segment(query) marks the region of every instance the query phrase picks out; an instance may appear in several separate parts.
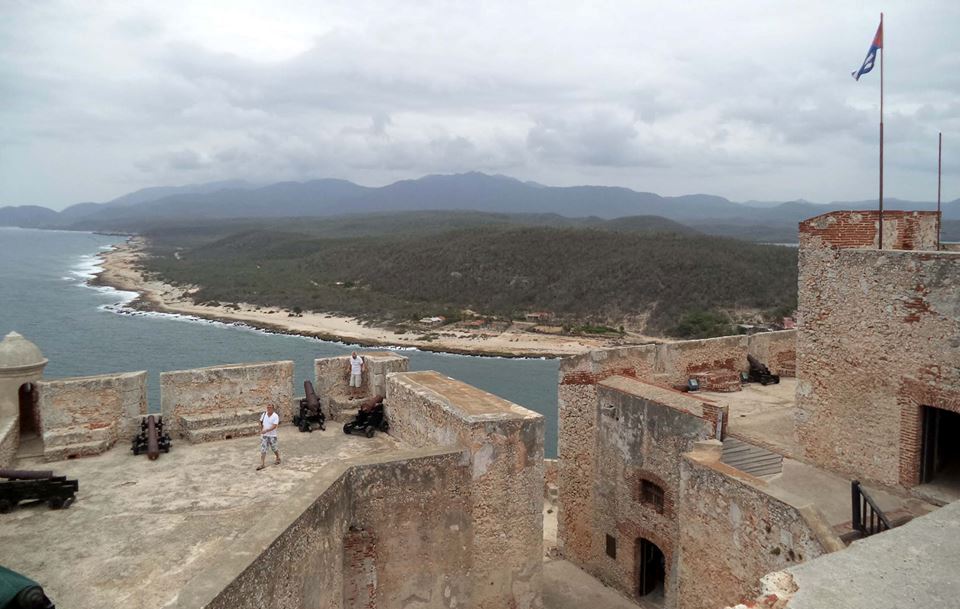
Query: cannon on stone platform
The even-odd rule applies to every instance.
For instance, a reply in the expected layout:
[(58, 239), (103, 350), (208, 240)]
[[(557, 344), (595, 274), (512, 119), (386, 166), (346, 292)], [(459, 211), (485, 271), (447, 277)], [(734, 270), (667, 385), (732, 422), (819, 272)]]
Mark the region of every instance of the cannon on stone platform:
[(762, 364), (759, 360), (748, 354), (747, 357), (750, 368), (748, 375), (749, 382), (758, 382), (763, 385), (776, 384), (780, 383), (780, 376), (770, 372), (766, 365)]
[(146, 452), (150, 460), (156, 460), (159, 456), (160, 449), (167, 454), (172, 446), (171, 437), (164, 430), (162, 417), (156, 418), (151, 414), (141, 421), (141, 431), (133, 438), (132, 445), (132, 451), (135, 456)]
[(54, 476), (52, 471), (24, 471), (0, 469), (0, 504), (0, 513), (7, 513), (23, 501), (45, 501), (51, 509), (68, 508), (73, 501), (78, 490), (78, 480), (69, 480), (64, 476)]
[(387, 432), (389, 428), (388, 422), (385, 418), (383, 400), (383, 396), (375, 396), (366, 400), (362, 403), (354, 420), (345, 424), (343, 430), (345, 434), (362, 433), (369, 438), (373, 437), (376, 431)]
[(320, 430), (325, 430), (325, 416), (322, 410), (320, 402), (311, 383), (308, 379), (304, 384), (305, 397), (300, 400), (299, 409), (299, 413), (293, 416), (292, 420), (301, 432), (312, 432), (312, 426), (317, 425)]

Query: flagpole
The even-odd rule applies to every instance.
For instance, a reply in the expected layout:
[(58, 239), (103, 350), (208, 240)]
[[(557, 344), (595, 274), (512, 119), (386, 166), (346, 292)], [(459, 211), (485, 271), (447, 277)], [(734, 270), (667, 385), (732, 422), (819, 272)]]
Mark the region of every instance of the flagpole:
[(881, 12), (880, 16), (881, 20), (880, 25), (882, 43), (880, 49), (880, 70), (881, 74), (880, 93), (880, 133), (879, 180), (879, 249), (883, 249), (883, 197), (884, 149), (883, 97), (883, 77), (884, 71), (883, 66), (886, 46), (885, 33), (883, 27), (883, 13)]
[(942, 215), (941, 206), (941, 186), (942, 164), (942, 132), (940, 132), (938, 138), (938, 184), (937, 207), (937, 249), (940, 249)]

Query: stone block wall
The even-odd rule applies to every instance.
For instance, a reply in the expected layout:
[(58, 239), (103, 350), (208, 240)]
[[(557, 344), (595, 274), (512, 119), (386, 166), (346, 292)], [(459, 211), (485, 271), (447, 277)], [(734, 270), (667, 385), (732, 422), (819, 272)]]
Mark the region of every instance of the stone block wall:
[[(681, 455), (691, 449), (697, 441), (716, 436), (718, 408), (686, 394), (624, 377), (610, 377), (597, 385), (598, 400), (594, 410), (595, 448), (596, 457), (591, 484), (569, 492), (582, 494), (581, 504), (589, 506), (589, 513), (578, 515), (590, 530), (588, 560), (575, 562), (598, 579), (632, 597), (638, 597), (638, 567), (635, 563), (641, 538), (655, 544), (665, 556), (664, 607), (676, 607), (676, 554)], [(662, 505), (652, 501), (643, 494), (643, 483), (656, 485), (662, 492)], [(608, 537), (615, 545), (615, 557), (609, 556), (607, 549)]]
[(6, 468), (12, 464), (19, 444), (19, 436), (18, 429), (19, 421), (16, 417), (0, 420), (0, 468)]
[(479, 609), (536, 608), (541, 606), (543, 524), (542, 519), (544, 475), (543, 446), (543, 416), (434, 371), (391, 374), (387, 382), (386, 414), (390, 423), (390, 434), (415, 447), (461, 447), (470, 471), (470, 501), (473, 517), (472, 562), (470, 573), (472, 589), (470, 606)]
[[(220, 415), (227, 419), (236, 413), (264, 411), (267, 404), (272, 404), (280, 416), (281, 424), (289, 422), (292, 415), (290, 408), (293, 397), (293, 379), (294, 365), (291, 360), (248, 364), (239, 364), (166, 372), (161, 373), (161, 413), (164, 419), (165, 429), (172, 435), (181, 431), (181, 416)], [(256, 422), (254, 417), (253, 425), (255, 431)]]
[(45, 458), (50, 460), (101, 453), (108, 449), (119, 439), (128, 440), (138, 431), (140, 416), (147, 414), (146, 371), (135, 372), (39, 381), (37, 385), (38, 401), (42, 426)]
[[(826, 225), (833, 216), (822, 216), (801, 224), (798, 355), (797, 434), (805, 459), (827, 469), (889, 485), (913, 486), (919, 482), (921, 447), (920, 429), (922, 405), (960, 413), (960, 252), (951, 252), (845, 249), (850, 242), (836, 237), (826, 239), (817, 225)], [(904, 217), (918, 226), (909, 232), (891, 234), (891, 243), (931, 246), (929, 214), (919, 213)]]
[(565, 557), (579, 564), (586, 564), (593, 557), (591, 528), (589, 518), (592, 509), (583, 490), (591, 487), (596, 466), (594, 455), (595, 438), (594, 416), (597, 400), (597, 384), (612, 376), (622, 376), (668, 387), (685, 382), (690, 376), (709, 371), (748, 371), (747, 354), (754, 355), (775, 373), (787, 373), (795, 367), (795, 330), (783, 331), (663, 344), (600, 350), (564, 359), (560, 363), (558, 395), (559, 435), (558, 439), (560, 502), (558, 518), (558, 540)]
[[(326, 415), (337, 420), (340, 410), (349, 408), (348, 383), (349, 365), (350, 355), (316, 359), (314, 363), (315, 371), (314, 387)], [(386, 351), (362, 351), (357, 354), (365, 359), (366, 370), (363, 376), (360, 394), (364, 399), (375, 395), (385, 396), (387, 375), (394, 372), (407, 372), (409, 363), (408, 358)]]
[(842, 544), (814, 508), (797, 505), (786, 495), (774, 495), (764, 482), (720, 462), (722, 447), (719, 442), (710, 442), (685, 456), (682, 462), (679, 513), (678, 606), (684, 609), (714, 609), (758, 596), (760, 578), (767, 573), (779, 570), (842, 548)]
[(225, 546), (222, 555), (183, 588), (175, 606), (182, 609), (318, 609), (388, 609), (411, 606), (426, 609), (474, 608), (469, 578), (472, 532), (469, 493), (470, 468), (463, 462), (461, 450), (422, 450), (376, 458), (363, 458), (328, 470), (306, 483), (301, 494), (278, 506), (242, 536)]

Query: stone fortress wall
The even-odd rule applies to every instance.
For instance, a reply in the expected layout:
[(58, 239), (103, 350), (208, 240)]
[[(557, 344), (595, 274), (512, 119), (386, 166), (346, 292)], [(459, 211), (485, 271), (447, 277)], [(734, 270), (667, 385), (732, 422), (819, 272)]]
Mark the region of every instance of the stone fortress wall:
[(223, 551), (223, 559), (197, 574), (182, 590), (175, 606), (179, 609), (293, 609), (308, 608), (351, 609), (413, 606), (431, 608), (471, 607), (472, 583), (469, 576), (474, 533), (469, 495), (470, 468), (459, 448), (434, 449), (402, 452), (386, 458), (365, 458), (333, 467), (308, 483), (301, 493), (280, 505), (264, 527), (255, 527), (231, 542)]
[(139, 418), (147, 413), (147, 397), (146, 392), (147, 372), (135, 372), (70, 378), (37, 382), (39, 407), (43, 430), (43, 458), (50, 461), (102, 453), (119, 441), (129, 441), (139, 429)]
[(292, 412), (294, 362), (289, 361), (228, 365), (160, 373), (161, 408), (166, 430), (173, 435), (184, 437), (193, 442), (257, 434), (259, 416), (269, 404), (274, 406), (282, 421), (289, 422)]
[(884, 247), (892, 249), (877, 250), (877, 214), (873, 212), (836, 212), (807, 220), (800, 225), (798, 362), (797, 433), (806, 459), (825, 468), (890, 485), (909, 487), (919, 484), (921, 407), (927, 406), (960, 413), (960, 252), (937, 251), (935, 212), (885, 212)]
[(717, 609), (717, 599), (731, 600), (756, 596), (759, 591), (759, 580), (764, 575), (842, 549), (842, 543), (816, 508), (787, 494), (771, 488), (767, 483), (721, 462), (722, 444), (715, 440), (700, 443), (681, 460), (681, 495), (686, 499), (680, 503), (679, 552), (681, 557), (677, 606), (687, 609)]
[[(594, 351), (562, 360), (560, 365), (558, 395), (559, 441), (558, 445), (560, 501), (561, 507), (558, 520), (558, 536), (564, 555), (580, 565), (590, 564), (596, 561), (597, 550), (594, 546), (592, 517), (595, 507), (591, 498), (592, 486), (599, 470), (604, 470), (606, 464), (597, 460), (598, 431), (596, 425), (599, 384), (606, 379), (615, 376), (637, 379), (653, 385), (671, 387), (685, 383), (689, 377), (715, 372), (739, 372), (748, 370), (747, 354), (753, 355), (776, 373), (789, 374), (795, 365), (795, 330), (784, 331)], [(678, 453), (676, 467), (680, 469)]]
[[(216, 552), (177, 595), (176, 607), (328, 607), (343, 608), (400, 607), (496, 609), (501, 607), (542, 608), (542, 491), (544, 487), (543, 416), (435, 372), (389, 372), (408, 368), (406, 358), (379, 352), (368, 359), (366, 392), (384, 393), (397, 449), (330, 466), (305, 482), (305, 488)], [(161, 373), (161, 409), (171, 435), (194, 443), (257, 432), (256, 417), (269, 402), (280, 411), (283, 424), (291, 420), (293, 362), (283, 361), (222, 366)], [(101, 453), (137, 431), (141, 416), (147, 412), (145, 372), (37, 382), (45, 438), (76, 431), (75, 443), (46, 455), (52, 459)], [(347, 395), (343, 357), (316, 361), (317, 386), (336, 395)], [(94, 450), (80, 450), (94, 434), (104, 434)], [(18, 418), (4, 416), (0, 423), (16, 431)], [(15, 411), (4, 401), (3, 414)]]

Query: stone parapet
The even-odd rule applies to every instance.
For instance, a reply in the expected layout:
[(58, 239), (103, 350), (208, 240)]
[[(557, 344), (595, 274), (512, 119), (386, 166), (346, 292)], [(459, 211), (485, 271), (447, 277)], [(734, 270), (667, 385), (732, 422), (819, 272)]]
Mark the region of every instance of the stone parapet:
[(407, 372), (409, 363), (408, 358), (386, 351), (362, 351), (357, 354), (364, 358), (366, 368), (362, 378), (362, 386), (355, 396), (349, 392), (349, 355), (316, 359), (314, 363), (315, 375), (314, 387), (326, 415), (331, 419), (340, 420), (341, 412), (357, 407), (353, 404), (375, 395), (386, 396), (387, 375), (396, 372)]
[[(304, 609), (311, 606), (344, 609), (408, 606), (411, 599), (423, 599), (414, 603), (424, 608), (479, 607), (473, 599), (470, 552), (474, 533), (471, 523), (470, 470), (459, 449), (407, 450), (387, 457), (364, 457), (330, 467), (305, 482), (301, 493), (276, 506), (244, 534), (226, 544), (216, 560), (212, 560), (183, 588), (171, 606), (177, 609)], [(250, 552), (251, 548), (263, 548), (262, 552)]]
[(386, 414), (390, 424), (390, 433), (405, 443), (417, 447), (460, 447), (470, 472), (470, 499), (473, 515), (472, 565), (470, 574), (472, 589), (470, 608), (489, 609), (508, 607), (525, 609), (541, 607), (544, 466), (543, 455), (543, 417), (527, 409), (435, 372), (410, 372), (389, 375), (387, 383)]
[(759, 592), (759, 579), (767, 573), (809, 560), (841, 548), (842, 544), (814, 507), (801, 503), (782, 491), (768, 487), (765, 482), (720, 462), (722, 447), (714, 441), (699, 444), (682, 458), (680, 481), (679, 555), (680, 559), (677, 605), (686, 609), (713, 609), (756, 597)]
[[(161, 373), (161, 409), (166, 431), (172, 435), (186, 436), (187, 426), (193, 421), (193, 438), (198, 441), (245, 434), (219, 431), (206, 434), (196, 433), (200, 426), (206, 428), (221, 428), (235, 425), (238, 416), (246, 423), (253, 413), (263, 412), (268, 404), (273, 405), (280, 417), (281, 424), (289, 422), (292, 416), (293, 382), (294, 365), (291, 360), (259, 363), (218, 366)], [(251, 423), (252, 433), (256, 433), (256, 418)]]
[(128, 440), (139, 431), (139, 418), (147, 413), (146, 372), (135, 372), (41, 381), (37, 382), (38, 402), (43, 432), (44, 460), (56, 460), (102, 453), (120, 440)]

